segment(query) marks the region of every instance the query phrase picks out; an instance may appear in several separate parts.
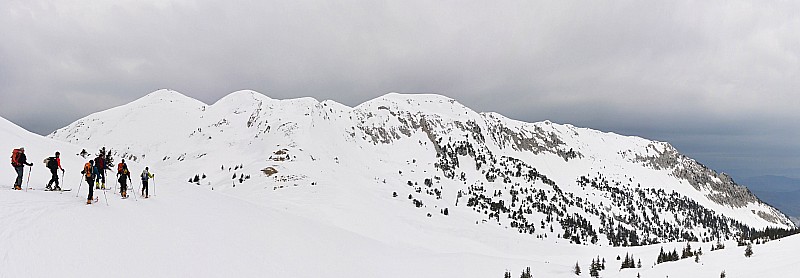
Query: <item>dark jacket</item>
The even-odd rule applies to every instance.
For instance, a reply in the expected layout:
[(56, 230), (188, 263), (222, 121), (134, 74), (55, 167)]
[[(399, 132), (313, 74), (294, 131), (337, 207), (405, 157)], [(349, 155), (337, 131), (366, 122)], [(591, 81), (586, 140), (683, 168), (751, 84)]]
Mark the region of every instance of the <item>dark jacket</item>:
[(26, 153), (20, 153), (18, 159), (20, 165), (26, 165), (31, 166), (34, 164), (27, 162), (27, 158), (25, 154)]
[(94, 166), (98, 168), (99, 171), (102, 171), (106, 169), (105, 161), (103, 157), (98, 156), (98, 157), (95, 158), (95, 162)]

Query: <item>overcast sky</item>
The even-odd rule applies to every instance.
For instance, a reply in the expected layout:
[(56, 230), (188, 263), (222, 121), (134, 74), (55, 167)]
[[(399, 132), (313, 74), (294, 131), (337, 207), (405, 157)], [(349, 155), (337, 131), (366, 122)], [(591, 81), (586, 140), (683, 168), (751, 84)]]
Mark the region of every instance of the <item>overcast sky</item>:
[(239, 89), (252, 89), (274, 98), (314, 97), (320, 100), (330, 99), (352, 106), (390, 92), (413, 93), (435, 93), (449, 96), (478, 111), (493, 111), (527, 122), (546, 120), (670, 142), (679, 150), (709, 166), (739, 178), (767, 174), (800, 177), (800, 115), (797, 108), (800, 97), (800, 1), (516, 1), (324, 1), (320, 0), (264, 1), (78, 1), (0, 0), (0, 115), (32, 131), (45, 135), (93, 112), (119, 106), (160, 88), (170, 88), (210, 104)]

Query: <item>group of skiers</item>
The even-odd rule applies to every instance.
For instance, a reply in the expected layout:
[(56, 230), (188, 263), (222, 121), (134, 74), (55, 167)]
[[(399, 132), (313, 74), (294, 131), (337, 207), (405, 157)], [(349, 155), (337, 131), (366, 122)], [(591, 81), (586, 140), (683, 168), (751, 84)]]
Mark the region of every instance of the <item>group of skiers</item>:
[[(84, 176), (89, 188), (87, 204), (91, 204), (94, 199), (93, 194), (95, 189), (102, 190), (106, 190), (106, 177), (105, 173), (109, 166), (111, 159), (110, 154), (106, 153), (105, 148), (102, 148), (97, 156), (86, 163), (81, 173)], [(33, 163), (28, 162), (24, 147), (13, 150), (11, 160), (17, 175), (14, 185), (14, 190), (22, 190), (23, 174), (25, 166), (33, 167)], [(43, 161), (51, 172), (52, 176), (51, 180), (47, 184), (45, 190), (50, 191), (62, 191), (59, 183), (58, 170), (61, 170), (62, 174), (66, 171), (61, 167), (60, 152), (56, 151), (54, 157), (49, 157)], [(130, 172), (124, 158), (117, 166), (117, 180), (120, 186), (120, 194), (123, 199), (128, 197), (128, 182), (132, 182), (130, 176)], [(142, 183), (141, 194), (143, 198), (149, 198), (149, 194), (148, 183), (150, 179), (154, 178), (154, 174), (149, 172), (149, 167), (146, 167), (140, 175)]]

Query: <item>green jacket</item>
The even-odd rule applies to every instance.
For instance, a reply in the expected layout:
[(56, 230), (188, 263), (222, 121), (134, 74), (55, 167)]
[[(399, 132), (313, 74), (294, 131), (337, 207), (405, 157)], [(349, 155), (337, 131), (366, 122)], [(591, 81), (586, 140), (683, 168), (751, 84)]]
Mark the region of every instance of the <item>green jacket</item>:
[(149, 179), (154, 177), (154, 175), (150, 173), (146, 170), (143, 170), (141, 177), (142, 181), (148, 181)]

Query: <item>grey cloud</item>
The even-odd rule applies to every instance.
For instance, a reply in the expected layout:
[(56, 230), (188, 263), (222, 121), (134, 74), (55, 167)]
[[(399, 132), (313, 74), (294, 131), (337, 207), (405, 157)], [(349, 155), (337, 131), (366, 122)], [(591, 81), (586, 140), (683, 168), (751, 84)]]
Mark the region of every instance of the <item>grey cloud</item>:
[[(231, 91), (250, 88), (275, 98), (312, 97), (339, 101), (352, 106), (388, 92), (445, 94), (478, 111), (495, 111), (525, 121), (549, 120), (672, 142), (682, 150), (717, 169), (733, 169), (744, 174), (748, 169), (778, 167), (779, 163), (747, 162), (774, 159), (784, 165), (791, 162), (777, 155), (800, 151), (800, 146), (786, 139), (796, 135), (799, 119), (793, 105), (799, 102), (800, 47), (798, 2), (726, 1), (722, 3), (684, 1), (589, 3), (582, 1), (389, 1), (236, 1), (124, 1), (102, 2), (73, 0), (69, 1), (11, 1), (0, 7), (0, 83), (0, 97), (6, 100), (0, 106), (0, 115), (39, 133), (47, 133), (89, 113), (121, 105), (159, 88), (172, 88), (210, 104)], [(727, 153), (749, 159), (728, 159)]]

